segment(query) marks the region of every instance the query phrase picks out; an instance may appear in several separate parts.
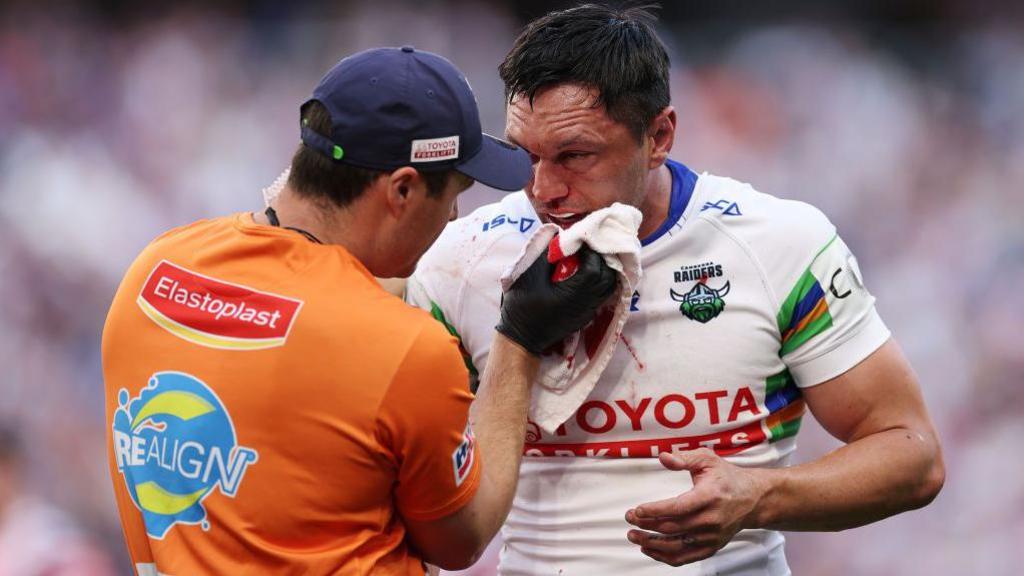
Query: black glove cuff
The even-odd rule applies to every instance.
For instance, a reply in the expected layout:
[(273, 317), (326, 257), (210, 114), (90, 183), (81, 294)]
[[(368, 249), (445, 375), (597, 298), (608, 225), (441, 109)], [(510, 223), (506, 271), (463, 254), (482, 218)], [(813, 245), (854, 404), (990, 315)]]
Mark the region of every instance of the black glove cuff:
[(500, 323), (495, 326), (495, 330), (514, 342), (532, 355), (540, 357), (543, 351), (534, 345), (529, 344), (527, 339), (522, 338), (516, 331), (508, 327), (504, 323)]

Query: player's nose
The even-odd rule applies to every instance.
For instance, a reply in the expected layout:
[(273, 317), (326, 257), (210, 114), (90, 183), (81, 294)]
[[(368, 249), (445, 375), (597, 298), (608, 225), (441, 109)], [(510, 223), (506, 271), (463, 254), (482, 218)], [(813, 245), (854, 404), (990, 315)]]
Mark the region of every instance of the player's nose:
[(568, 185), (559, 173), (559, 168), (551, 163), (544, 160), (539, 160), (533, 164), (533, 177), (530, 184), (532, 195), (538, 200), (542, 202), (547, 203), (563, 198), (568, 194)]

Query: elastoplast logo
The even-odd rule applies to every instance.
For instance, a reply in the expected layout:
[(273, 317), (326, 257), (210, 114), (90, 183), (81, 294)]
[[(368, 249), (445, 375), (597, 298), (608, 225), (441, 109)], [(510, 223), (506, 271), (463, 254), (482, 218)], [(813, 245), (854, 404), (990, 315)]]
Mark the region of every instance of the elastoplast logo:
[(113, 424), (113, 446), (116, 463), (134, 503), (142, 513), (148, 535), (161, 540), (175, 524), (201, 524), (204, 530), (209, 528), (203, 501), (216, 487), (224, 496), (235, 497), (248, 467), (258, 461), (257, 450), (238, 445), (234, 426), (223, 403), (207, 385), (192, 375), (169, 371), (153, 374), (137, 398), (131, 399), (127, 389), (120, 389)]
[(284, 345), (302, 305), (302, 301), (223, 281), (196, 273), (163, 260), (151, 272), (137, 299), (137, 304), (152, 321), (174, 335), (195, 344), (214, 348), (240, 350), (258, 350)]

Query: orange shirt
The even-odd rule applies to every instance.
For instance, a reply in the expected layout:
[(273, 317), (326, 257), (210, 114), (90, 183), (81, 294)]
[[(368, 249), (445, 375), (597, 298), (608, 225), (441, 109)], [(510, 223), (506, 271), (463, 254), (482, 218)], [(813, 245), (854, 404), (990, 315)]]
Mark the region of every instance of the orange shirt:
[(467, 418), (469, 405), (468, 376), (454, 339), (429, 315), (384, 292), (361, 263), (340, 246), (314, 244), (294, 232), (255, 224), (249, 213), (200, 222), (168, 232), (147, 247), (124, 276), (108, 315), (102, 339), (110, 468), (128, 548), (140, 574), (184, 576), (203, 574), (423, 574), (423, 564), (406, 545), (403, 518), (428, 520), (450, 515), (468, 502), (477, 488), (479, 467)]

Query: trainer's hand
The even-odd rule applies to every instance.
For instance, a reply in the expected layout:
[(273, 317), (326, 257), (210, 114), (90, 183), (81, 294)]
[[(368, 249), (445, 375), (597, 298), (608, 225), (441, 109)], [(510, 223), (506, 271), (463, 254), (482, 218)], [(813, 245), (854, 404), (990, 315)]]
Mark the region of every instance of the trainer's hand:
[(625, 520), (643, 530), (629, 530), (627, 540), (641, 547), (641, 552), (656, 560), (676, 567), (705, 559), (713, 555), (733, 538), (745, 524), (757, 505), (764, 488), (758, 478), (756, 469), (746, 469), (730, 464), (705, 447), (677, 454), (660, 453), (660, 463), (671, 471), (688, 470), (693, 478), (693, 489), (674, 498), (642, 504), (626, 512)]
[(580, 264), (575, 274), (559, 282), (553, 283), (551, 277), (556, 265), (548, 262), (546, 254), (542, 254), (516, 281), (503, 296), (501, 308), (501, 319), (496, 329), (534, 355), (539, 355), (544, 351), (585, 326), (592, 321), (598, 308), (614, 293), (617, 283), (617, 275), (604, 261), (603, 257), (585, 246), (577, 254)]

